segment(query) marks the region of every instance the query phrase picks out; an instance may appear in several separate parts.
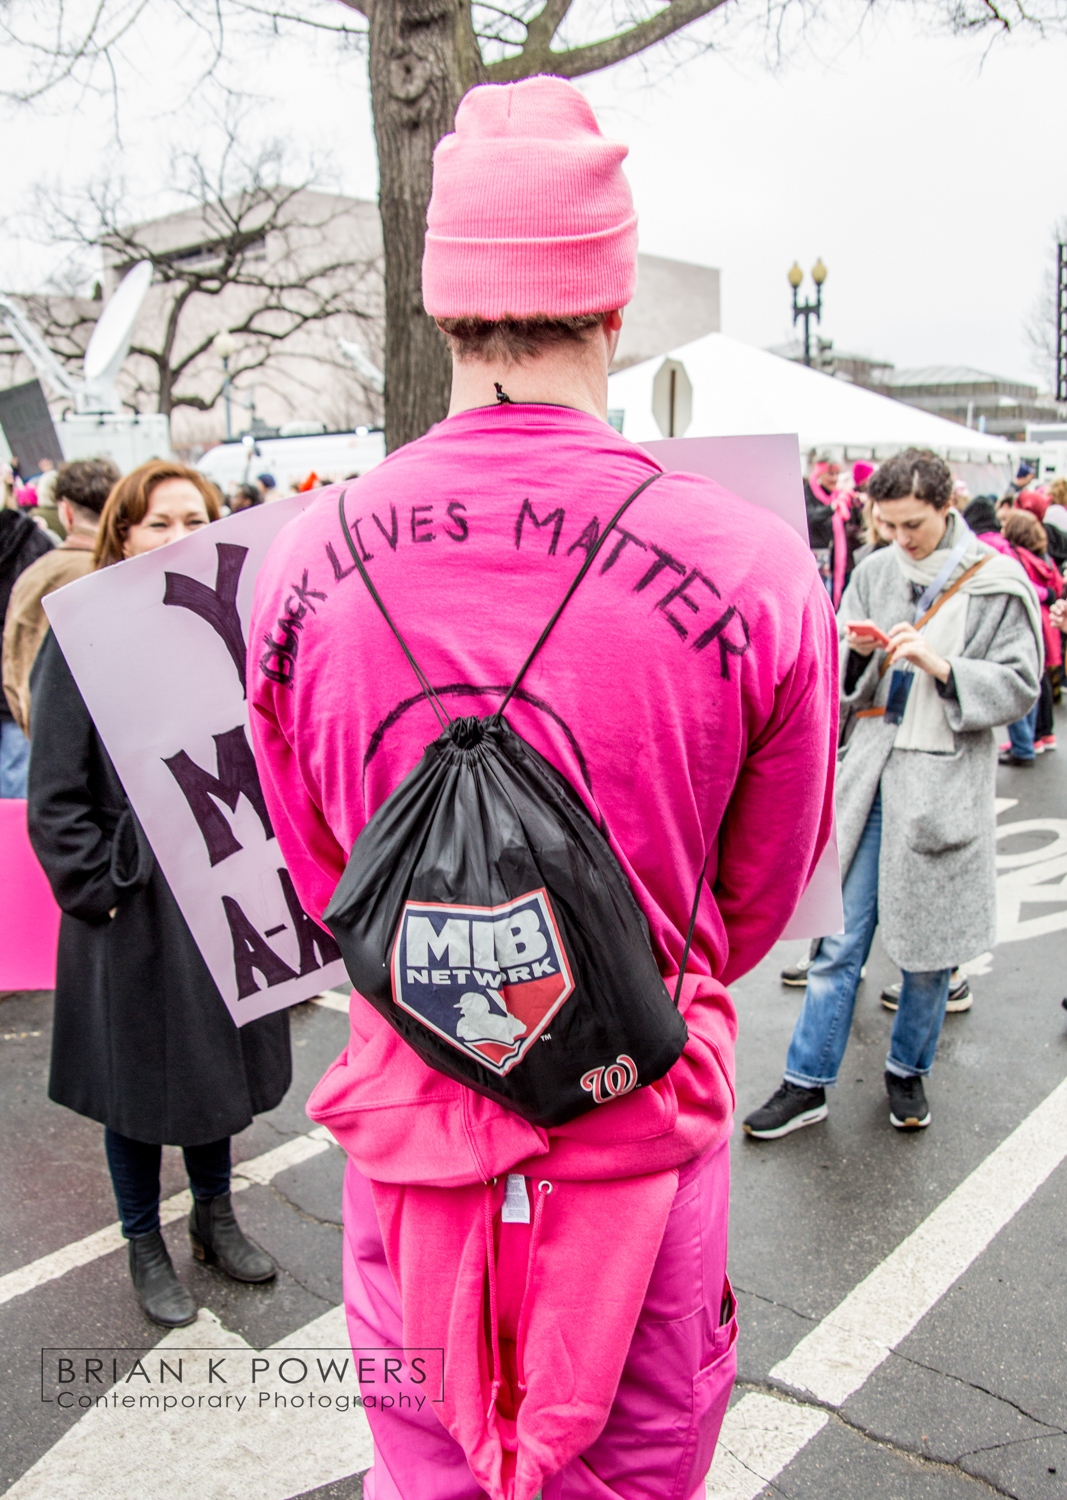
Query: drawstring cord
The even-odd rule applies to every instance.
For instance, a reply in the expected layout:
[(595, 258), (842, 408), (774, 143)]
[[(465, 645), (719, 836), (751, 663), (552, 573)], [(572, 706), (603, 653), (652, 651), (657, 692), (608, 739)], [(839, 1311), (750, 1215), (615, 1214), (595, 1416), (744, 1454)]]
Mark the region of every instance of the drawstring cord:
[(534, 1264), (539, 1243), (545, 1201), (553, 1190), (553, 1183), (543, 1180), (537, 1184), (537, 1196), (534, 1211), (525, 1283), (518, 1323), (516, 1343), (516, 1360), (519, 1390), (525, 1394), (527, 1388), (525, 1379), (524, 1358), (526, 1335), (529, 1318), (530, 1295)]
[(493, 1376), (486, 1418), (487, 1423), (491, 1421), (501, 1387), (501, 1363), (496, 1285), (496, 1260), (493, 1230), (493, 1190), (499, 1180), (495, 1177), (486, 1183), (484, 1198), (484, 1213), (486, 1238), (487, 1272), (489, 1291), (491, 1351), (493, 1362)]

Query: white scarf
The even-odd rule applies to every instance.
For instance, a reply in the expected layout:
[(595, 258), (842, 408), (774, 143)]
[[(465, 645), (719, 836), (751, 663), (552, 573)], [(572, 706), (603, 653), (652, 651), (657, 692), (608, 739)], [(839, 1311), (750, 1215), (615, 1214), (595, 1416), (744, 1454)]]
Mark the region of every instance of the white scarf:
[[(933, 651), (949, 660), (962, 654), (964, 646), (968, 596), (1012, 595), (1022, 600), (1038, 647), (1039, 671), (1043, 669), (1043, 640), (1040, 609), (1034, 588), (1020, 564), (987, 546), (972, 535), (971, 544), (944, 586), (945, 590), (980, 559), (986, 559), (976, 573), (942, 606), (921, 632)], [(952, 753), (956, 742), (933, 676), (920, 669), (915, 672), (905, 711), (894, 741), (894, 749)], [(934, 581), (955, 546), (968, 530), (960, 513), (950, 509), (947, 527), (939, 548), (921, 560), (914, 561), (895, 543), (891, 550), (905, 579), (925, 587)]]

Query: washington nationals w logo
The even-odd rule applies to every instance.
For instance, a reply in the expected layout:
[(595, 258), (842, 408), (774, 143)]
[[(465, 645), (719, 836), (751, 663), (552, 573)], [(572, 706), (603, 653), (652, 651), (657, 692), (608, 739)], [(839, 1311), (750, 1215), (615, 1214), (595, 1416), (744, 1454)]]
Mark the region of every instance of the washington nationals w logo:
[(593, 1069), (585, 1073), (580, 1080), (580, 1087), (591, 1094), (595, 1103), (599, 1104), (632, 1091), (638, 1084), (638, 1069), (633, 1060), (626, 1054), (620, 1054), (614, 1063)]

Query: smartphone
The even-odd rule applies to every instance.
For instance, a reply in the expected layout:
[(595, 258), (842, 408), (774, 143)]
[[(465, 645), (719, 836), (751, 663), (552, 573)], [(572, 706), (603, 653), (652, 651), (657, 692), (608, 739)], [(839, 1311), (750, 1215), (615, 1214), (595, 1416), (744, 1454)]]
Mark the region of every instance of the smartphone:
[(889, 637), (875, 625), (864, 622), (846, 622), (846, 629), (855, 636), (865, 639), (873, 640), (879, 646), (887, 648), (890, 644)]

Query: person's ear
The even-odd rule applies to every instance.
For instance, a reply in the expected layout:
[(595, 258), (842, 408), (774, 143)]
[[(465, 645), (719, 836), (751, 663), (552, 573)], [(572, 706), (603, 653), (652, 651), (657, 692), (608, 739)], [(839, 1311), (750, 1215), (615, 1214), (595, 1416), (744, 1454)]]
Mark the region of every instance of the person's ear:
[(605, 341), (607, 361), (609, 368), (613, 361), (618, 345), (622, 327), (623, 318), (622, 309), (615, 309), (604, 314), (601, 326), (601, 330)]

